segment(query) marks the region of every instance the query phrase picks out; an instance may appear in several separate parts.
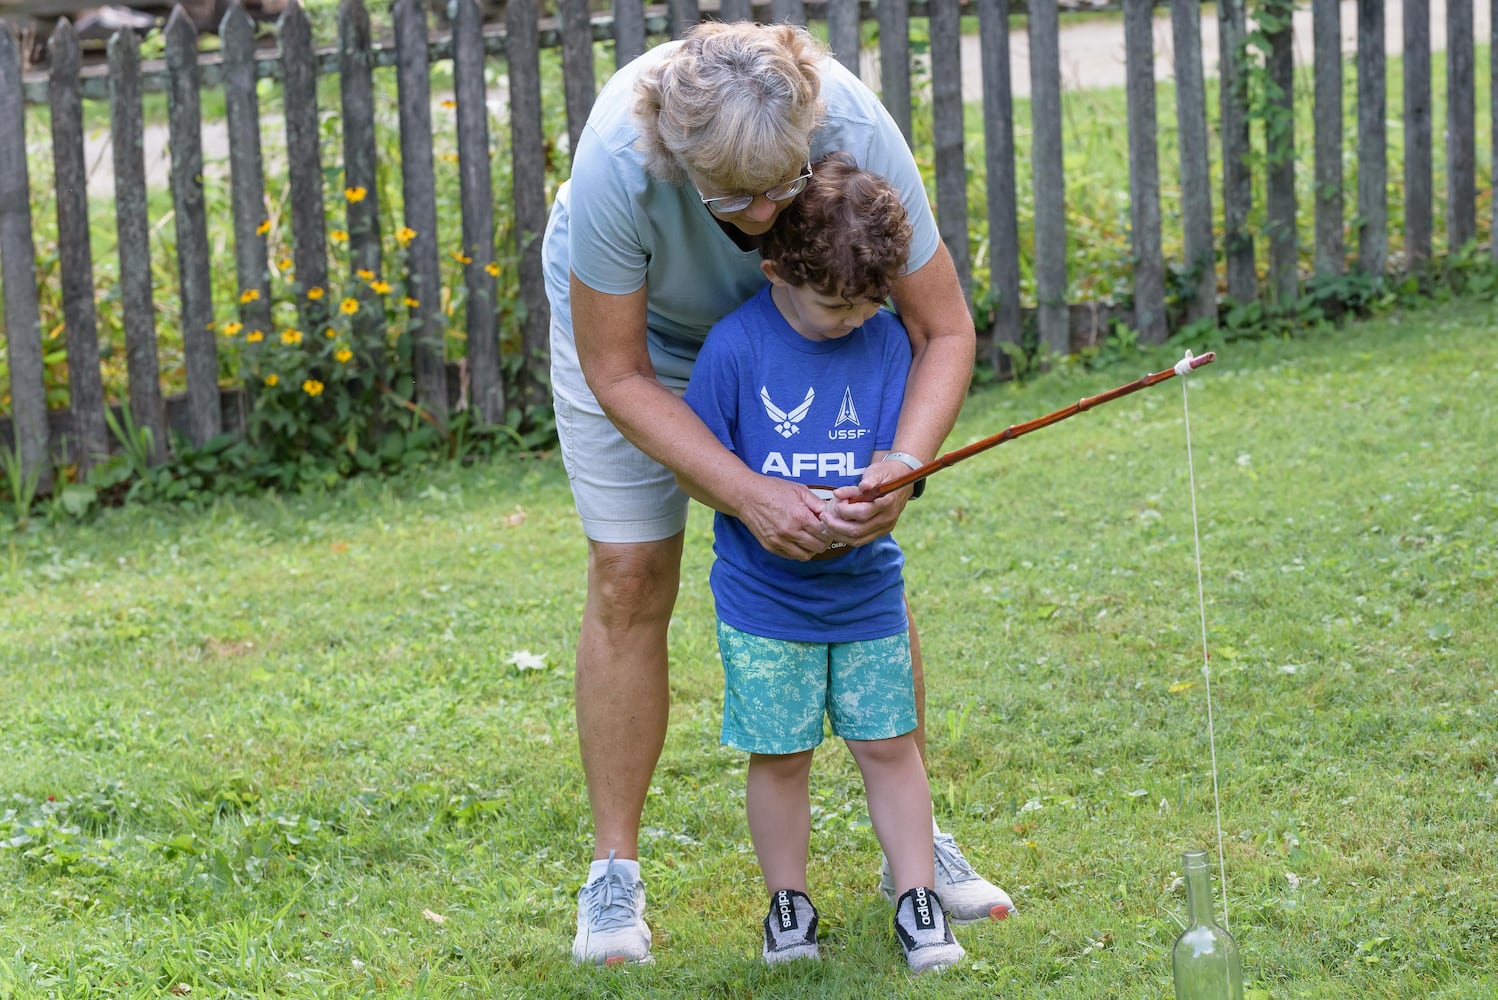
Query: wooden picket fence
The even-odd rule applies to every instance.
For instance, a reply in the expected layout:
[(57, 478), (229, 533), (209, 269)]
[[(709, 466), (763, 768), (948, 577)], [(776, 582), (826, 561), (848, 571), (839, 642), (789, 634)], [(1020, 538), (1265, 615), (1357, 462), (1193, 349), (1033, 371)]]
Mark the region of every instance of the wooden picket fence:
[[(144, 65), (138, 39), (127, 30), (109, 41), (107, 74), (83, 73), (77, 34), (64, 22), (50, 41), (47, 79), (26, 80), (13, 35), (0, 29), (0, 136), (23, 136), (28, 102), (50, 107), (70, 406), (64, 413), (47, 411), (30, 205), (34, 199), (23, 142), (0, 141), (0, 275), (10, 378), (10, 421), (0, 422), (0, 443), (44, 480), (61, 452), (86, 469), (112, 449), (100, 370), (84, 155), (82, 101), (107, 100), (110, 104), (120, 289), (131, 413), (162, 444), (174, 428), (196, 445), (243, 424), (244, 394), (219, 391), (199, 98), (204, 87), (223, 87), (228, 121), (235, 270), (243, 325), (269, 329), (270, 278), (257, 80), (276, 80), (283, 89), (295, 274), (302, 287), (328, 284), (329, 262), (316, 83), (324, 73), (339, 77), (343, 176), (347, 187), (377, 190), (373, 70), (393, 66), (398, 80), (404, 228), (413, 234), (404, 259), (414, 327), (416, 401), (440, 422), (460, 396), (481, 422), (501, 421), (507, 404), (497, 330), (495, 260), (513, 261), (519, 276), (523, 398), (543, 400), (549, 316), (538, 255), (547, 212), (540, 51), (560, 47), (568, 128), (574, 146), (595, 94), (594, 42), (613, 43), (620, 64), (705, 16), (696, 0), (648, 7), (639, 0), (615, 0), (612, 16), (593, 16), (586, 0), (556, 0), (556, 16), (542, 24), (535, 3), (510, 0), (503, 26), (483, 25), (478, 0), (456, 0), (450, 32), (433, 37), (423, 0), (396, 0), (390, 10), (393, 44), (376, 43), (364, 0), (343, 0), (335, 50), (317, 51), (306, 12), (294, 0), (278, 22), (276, 52), (256, 51), (254, 24), (236, 2), (222, 21), (220, 52), (200, 54), (196, 30), (179, 8), (166, 25), (164, 65)], [(1036, 297), (1033, 319), (1042, 351), (1066, 353), (1077, 345), (1075, 305), (1068, 304), (1058, 5), (1042, 1), (1028, 4), (1034, 246), (1019, 244), (1008, 0), (905, 2), (721, 0), (710, 12), (719, 19), (822, 20), (837, 58), (858, 71), (860, 22), (878, 21), (881, 97), (908, 139), (912, 128), (911, 19), (927, 18), (936, 213), (966, 291), (972, 288), (961, 64), (961, 16), (976, 15), (980, 31), (989, 277), (995, 296), (991, 361), (1004, 366), (1004, 345), (1021, 343), (1020, 260), (1031, 259)], [(1219, 0), (1222, 61), (1219, 75), (1222, 241), (1216, 245), (1199, 0), (1171, 0), (1185, 268), (1194, 283), (1186, 320), (1215, 321), (1220, 289), (1237, 302), (1293, 303), (1303, 277), (1298, 267), (1293, 135), (1272, 131), (1263, 160), (1268, 268), (1262, 282), (1255, 265), (1249, 111), (1244, 96), (1245, 0)], [(1357, 2), (1357, 181), (1353, 222), (1344, 219), (1342, 51), (1338, 0), (1314, 0), (1315, 273), (1340, 274), (1349, 256), (1344, 233), (1356, 234), (1355, 266), (1375, 276), (1389, 268), (1384, 18), (1382, 0)], [(1135, 327), (1146, 344), (1168, 336), (1150, 0), (1124, 0)], [(187, 390), (181, 399), (162, 399), (142, 152), (142, 91), (167, 92), (180, 316)], [(431, 63), (451, 59), (457, 119), (467, 348), (460, 392), (443, 351), (430, 85)], [(1404, 0), (1405, 245), (1400, 268), (1416, 268), (1432, 254), (1430, 0)], [(1476, 237), (1473, 0), (1449, 0), (1447, 4), (1446, 247), (1455, 250)], [(507, 64), (511, 191), (492, 191), (485, 69), (491, 59)], [(1264, 72), (1279, 85), (1278, 103), (1288, 111), (1295, 87), (1289, 0), (1263, 0), (1254, 15), (1276, 15)], [(379, 271), (380, 207), (370, 199), (348, 203), (346, 269)], [(498, 195), (514, 207), (513, 246), (496, 247), (492, 207)], [(319, 303), (303, 299), (304, 326), (317, 329)]]

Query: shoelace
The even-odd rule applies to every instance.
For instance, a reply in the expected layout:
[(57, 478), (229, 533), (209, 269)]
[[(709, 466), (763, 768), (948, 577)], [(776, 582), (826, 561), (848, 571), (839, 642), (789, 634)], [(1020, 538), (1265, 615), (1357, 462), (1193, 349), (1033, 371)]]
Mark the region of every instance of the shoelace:
[(934, 839), (935, 860), (947, 873), (949, 882), (953, 884), (973, 880), (979, 877), (957, 847), (954, 836), (947, 834), (939, 834)]
[(599, 930), (630, 926), (637, 920), (634, 899), (634, 883), (621, 871), (615, 869), (613, 852), (611, 850), (604, 875), (586, 888), (588, 896), (587, 904), (592, 927)]

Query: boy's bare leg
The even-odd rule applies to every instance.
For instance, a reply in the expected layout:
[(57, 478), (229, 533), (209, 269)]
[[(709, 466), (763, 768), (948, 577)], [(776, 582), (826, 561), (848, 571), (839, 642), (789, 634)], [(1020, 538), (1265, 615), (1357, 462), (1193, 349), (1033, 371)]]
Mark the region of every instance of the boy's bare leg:
[(868, 741), (846, 740), (863, 776), (871, 821), (890, 866), (896, 897), (917, 886), (932, 887), (935, 880), (932, 846), (932, 809), (927, 777), (912, 733), (889, 739)]
[(809, 777), (813, 751), (782, 755), (751, 754), (746, 785), (746, 805), (751, 836), (768, 891), (772, 893), (784, 889), (807, 893), (807, 861), (810, 833)]

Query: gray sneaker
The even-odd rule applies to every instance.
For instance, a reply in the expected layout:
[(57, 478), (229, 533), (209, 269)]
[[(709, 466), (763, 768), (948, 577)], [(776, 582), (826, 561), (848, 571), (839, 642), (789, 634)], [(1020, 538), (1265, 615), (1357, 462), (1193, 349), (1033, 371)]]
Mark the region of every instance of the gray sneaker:
[(955, 939), (939, 898), (933, 890), (925, 887), (916, 887), (903, 894), (896, 903), (893, 926), (912, 973), (942, 970), (965, 958), (965, 950)]
[[(978, 875), (967, 861), (951, 835), (940, 832), (934, 836), (933, 846), (936, 887), (952, 922), (961, 925), (989, 919), (1002, 921), (1016, 910), (1011, 898), (1005, 891)], [(881, 869), (880, 889), (885, 898), (893, 902), (896, 895), (891, 871), (886, 858)]]
[(800, 891), (782, 889), (772, 894), (769, 912), (764, 921), (764, 941), (762, 956), (767, 965), (803, 958), (815, 960), (819, 958), (817, 937), (818, 915), (808, 896)]
[(643, 881), (630, 879), (622, 868), (615, 865), (615, 852), (611, 851), (605, 873), (582, 887), (578, 895), (577, 930), (572, 949), (574, 963), (614, 965), (626, 962), (637, 963), (651, 962), (651, 932), (644, 920), (645, 890)]

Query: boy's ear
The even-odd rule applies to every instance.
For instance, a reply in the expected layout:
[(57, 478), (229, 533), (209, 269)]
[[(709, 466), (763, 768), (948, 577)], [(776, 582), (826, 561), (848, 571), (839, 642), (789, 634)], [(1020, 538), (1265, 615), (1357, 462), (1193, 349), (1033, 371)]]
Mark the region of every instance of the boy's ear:
[(778, 274), (772, 261), (762, 260), (760, 265), (762, 271), (768, 280), (773, 284), (785, 284), (784, 279)]

